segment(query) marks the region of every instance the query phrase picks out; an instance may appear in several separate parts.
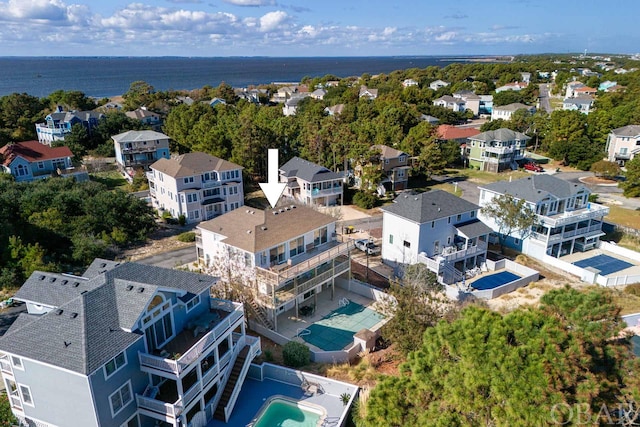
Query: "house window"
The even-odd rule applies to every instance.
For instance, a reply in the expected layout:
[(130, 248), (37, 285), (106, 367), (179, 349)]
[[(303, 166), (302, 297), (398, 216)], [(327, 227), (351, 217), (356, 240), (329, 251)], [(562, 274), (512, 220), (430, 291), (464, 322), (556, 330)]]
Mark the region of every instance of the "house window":
[(411, 247), (411, 243), (405, 240), (404, 242), (403, 240), (403, 246), (407, 248), (410, 248)]
[(289, 257), (292, 257), (300, 254), (304, 252), (304, 237), (299, 237), (299, 238), (291, 240), (289, 243)]
[(194, 181), (194, 177), (192, 176), (190, 177), (185, 177), (184, 179), (184, 183), (186, 184), (193, 183)]
[(24, 165), (20, 164), (15, 168), (15, 172), (17, 176), (24, 176), (28, 174), (27, 168)]
[(456, 218), (456, 220), (458, 223), (461, 219), (461, 214), (458, 214)]
[(403, 170), (399, 170), (397, 173), (398, 177), (404, 177), (405, 173), (405, 171)]
[(389, 159), (385, 159), (385, 164), (389, 164)]
[(406, 159), (406, 157), (404, 156), (400, 156), (399, 158), (399, 162), (402, 163), (404, 163)]
[(189, 301), (188, 301), (186, 305), (187, 311), (188, 312), (190, 311), (200, 303), (200, 296), (198, 295)]
[(284, 262), (285, 260), (285, 246), (286, 245), (282, 244), (270, 249), (270, 263), (271, 265), (280, 264)]
[(133, 400), (133, 397), (130, 380), (126, 382), (122, 387), (115, 392), (109, 396), (109, 401), (111, 406), (112, 416), (116, 416), (123, 408)]
[(393, 236), (391, 233), (389, 236), (389, 244), (393, 244)]
[(431, 228), (434, 228), (435, 226), (435, 221), (432, 221), (431, 224)]
[(20, 393), (22, 397), (22, 400), (25, 405), (28, 405), (33, 407), (34, 405), (30, 389), (28, 386), (24, 385), (19, 385)]
[(20, 370), (24, 370), (24, 365), (23, 367), (22, 359), (16, 356), (11, 356), (11, 360), (13, 367), (18, 369)]
[(37, 165), (38, 169), (44, 169), (44, 162), (38, 162)]
[(620, 149), (620, 153), (618, 154), (625, 155), (627, 154), (627, 148), (625, 147)]
[(192, 193), (194, 194), (188, 194), (187, 197), (187, 202), (189, 203), (196, 202), (198, 201), (198, 197), (197, 193)]
[(107, 379), (113, 375), (116, 372), (126, 365), (127, 361), (125, 352), (121, 352), (113, 358), (107, 362), (104, 366), (105, 374), (105, 379)]
[(252, 257), (250, 253), (246, 252), (245, 251), (244, 257), (244, 261), (245, 267), (251, 268), (252, 266)]
[(470, 215), (472, 218), (475, 217), (475, 213), (477, 213), (475, 211), (471, 211)]
[(327, 226), (322, 228), (314, 231), (314, 242), (315, 246), (317, 246), (321, 244), (327, 243)]

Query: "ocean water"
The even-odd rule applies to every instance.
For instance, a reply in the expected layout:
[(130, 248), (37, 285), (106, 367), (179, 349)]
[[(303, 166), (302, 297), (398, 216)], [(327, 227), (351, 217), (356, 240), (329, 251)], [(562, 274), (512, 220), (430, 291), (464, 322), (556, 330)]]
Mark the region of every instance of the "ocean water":
[(330, 74), (340, 77), (359, 76), (365, 73), (376, 74), (411, 68), (423, 68), (434, 65), (445, 66), (452, 61), (463, 60), (450, 57), (418, 56), (400, 56), (396, 57), (319, 57), (315, 58), (239, 57), (209, 58), (160, 57), (0, 57), (0, 96), (16, 92), (43, 97), (57, 90), (78, 90), (95, 97), (108, 97), (125, 93), (133, 81), (142, 80), (152, 85), (156, 90), (183, 89), (194, 89), (209, 85), (216, 88), (223, 81), (234, 87), (243, 87), (274, 82), (298, 82), (305, 76), (320, 77)]

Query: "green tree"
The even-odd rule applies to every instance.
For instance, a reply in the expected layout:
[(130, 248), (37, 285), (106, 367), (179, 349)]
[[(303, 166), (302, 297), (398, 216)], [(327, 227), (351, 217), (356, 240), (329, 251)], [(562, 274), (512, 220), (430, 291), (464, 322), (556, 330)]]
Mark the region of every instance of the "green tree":
[(10, 141), (20, 141), (37, 139), (35, 124), (43, 120), (45, 105), (39, 98), (23, 93), (15, 93), (0, 97), (0, 145)]
[(78, 165), (82, 159), (87, 153), (90, 139), (86, 128), (82, 125), (77, 123), (72, 126), (71, 133), (68, 134), (63, 141), (56, 141), (51, 145), (54, 147), (65, 146), (69, 148), (74, 155), (73, 162)]
[(371, 392), (359, 414), (358, 425), (363, 427), (414, 426), (504, 426), (581, 425), (575, 414), (578, 406), (582, 412), (581, 421), (588, 417), (590, 425), (605, 425), (608, 420), (600, 418), (602, 405), (609, 407), (616, 422), (622, 419), (612, 409), (621, 404), (627, 408), (640, 394), (638, 384), (639, 362), (631, 353), (628, 339), (613, 339), (620, 331), (619, 309), (613, 304), (606, 290), (597, 288), (584, 293), (567, 288), (551, 291), (542, 298), (542, 308), (522, 308), (505, 315), (474, 306), (466, 307), (454, 322), (442, 321), (425, 331), (420, 343), (401, 367), (399, 377), (384, 377)]
[(497, 231), (499, 238), (502, 251), (508, 236), (520, 239), (523, 239), (527, 237), (536, 221), (536, 213), (527, 204), (526, 199), (517, 199), (507, 193), (506, 194), (495, 196), (490, 203), (482, 207), (482, 213), (493, 220), (497, 226)]
[(402, 279), (398, 281), (392, 281), (389, 293), (393, 298), (386, 301), (383, 305), (383, 310), (390, 320), (383, 326), (382, 335), (393, 343), (401, 354), (405, 355), (419, 347), (422, 342), (422, 335), (427, 328), (432, 326), (443, 317), (447, 310), (446, 299), (442, 293), (443, 287), (437, 280), (437, 276), (422, 264), (416, 264), (405, 267)]
[(149, 104), (153, 99), (151, 96), (155, 91), (154, 87), (145, 81), (136, 81), (132, 82), (128, 91), (123, 96), (125, 101), (124, 106), (129, 110), (134, 110), (142, 106)]
[(443, 172), (447, 163), (446, 159), (443, 157), (442, 152), (437, 143), (431, 140), (422, 146), (418, 159), (418, 169), (424, 174), (427, 179), (430, 179), (432, 175), (438, 174)]
[(8, 398), (7, 393), (0, 393), (0, 427), (9, 427), (17, 425), (17, 421), (11, 409), (11, 406)]
[(613, 179), (620, 175), (621, 171), (620, 166), (615, 162), (611, 162), (606, 160), (602, 160), (592, 164), (590, 170), (594, 172), (595, 176), (602, 177), (609, 179)]
[(625, 180), (618, 185), (623, 189), (623, 193), (625, 197), (640, 197), (640, 156), (636, 156), (625, 164), (626, 169), (625, 176)]

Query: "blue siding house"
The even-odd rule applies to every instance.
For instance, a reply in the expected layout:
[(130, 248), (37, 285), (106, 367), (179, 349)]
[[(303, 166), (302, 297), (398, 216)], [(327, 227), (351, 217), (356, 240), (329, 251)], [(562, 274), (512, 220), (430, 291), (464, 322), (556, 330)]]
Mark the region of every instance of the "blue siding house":
[(63, 111), (61, 107), (57, 107), (57, 111), (46, 116), (45, 122), (36, 124), (36, 130), (39, 142), (48, 145), (55, 141), (60, 141), (64, 140), (65, 136), (71, 133), (73, 126), (77, 124), (82, 125), (90, 135), (94, 129), (99, 124), (100, 120), (104, 119), (104, 114), (93, 111)]
[(25, 142), (11, 143), (6, 145), (0, 149), (0, 171), (11, 174), (17, 182), (30, 181), (47, 178), (55, 175), (68, 176), (73, 176), (79, 181), (85, 181), (89, 179), (86, 169), (82, 167), (74, 167), (71, 161), (73, 154), (68, 147), (57, 147), (53, 148), (36, 141), (23, 141)]
[(113, 136), (116, 162), (119, 168), (130, 181), (138, 168), (148, 172), (150, 165), (162, 158), (170, 159), (169, 137), (162, 133), (150, 130), (134, 131), (132, 130)]
[(122, 264), (97, 258), (82, 276), (34, 271), (15, 296), (15, 300), (26, 302), (27, 313), (22, 313), (0, 340), (0, 368), (13, 413), (24, 426), (124, 426), (129, 427), (202, 425), (214, 417), (224, 421), (228, 420), (251, 362), (260, 352), (260, 340), (246, 335), (243, 305), (213, 298), (209, 294), (217, 279), (210, 276), (131, 263)]

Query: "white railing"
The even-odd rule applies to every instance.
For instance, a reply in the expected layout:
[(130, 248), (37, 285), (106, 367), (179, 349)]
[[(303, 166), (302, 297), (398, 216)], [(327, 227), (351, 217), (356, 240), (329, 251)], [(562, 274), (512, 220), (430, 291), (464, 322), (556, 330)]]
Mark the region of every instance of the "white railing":
[[(235, 329), (235, 323), (243, 317), (243, 310), (241, 304), (230, 303), (234, 310), (217, 325), (187, 351), (177, 360), (168, 359), (150, 354), (139, 352), (139, 359), (142, 366), (173, 374), (177, 376), (185, 370), (188, 366), (199, 358), (203, 354), (220, 338), (227, 334), (231, 330)], [(212, 306), (220, 307), (218, 302), (212, 300)]]
[(221, 181), (209, 180), (207, 181), (202, 181), (202, 188), (212, 188), (216, 187), (221, 186)]
[(183, 393), (182, 399), (181, 399), (185, 406), (188, 406), (189, 404), (201, 391), (202, 390), (200, 382), (196, 382), (190, 389)]
[[(259, 337), (253, 337), (244, 335), (241, 338), (236, 347), (237, 352), (243, 347), (246, 345), (250, 346), (249, 352), (243, 366), (228, 402), (224, 409), (225, 415), (225, 420), (228, 420), (235, 405), (236, 401), (241, 389), (240, 385), (243, 383), (251, 363), (250, 363), (260, 352), (261, 345)], [(234, 360), (237, 358), (237, 353), (234, 356)]]
[(572, 223), (595, 218), (599, 218), (608, 215), (609, 211), (609, 207), (604, 206), (594, 203), (590, 203), (588, 207), (572, 211), (565, 211), (564, 213), (551, 216), (541, 216), (545, 224), (548, 224), (553, 227), (556, 227)]
[(136, 399), (137, 405), (139, 409), (143, 409), (159, 414), (173, 418), (177, 418), (182, 412), (183, 408), (179, 399), (176, 404), (172, 404), (161, 401), (143, 396), (139, 394), (136, 394)]
[(482, 147), (485, 151), (500, 154), (509, 154), (514, 152), (515, 148), (513, 147), (496, 147), (484, 146), (486, 147)]
[(204, 373), (202, 379), (203, 387), (206, 387), (220, 372), (219, 368), (220, 364), (218, 363), (213, 366)]
[(453, 262), (457, 260), (472, 256), (478, 253), (485, 252), (487, 249), (487, 243), (479, 241), (476, 245), (451, 253), (447, 254), (440, 254), (447, 262)]
[(443, 266), (444, 262), (437, 261), (426, 256), (426, 254), (418, 254), (417, 259), (417, 261), (426, 265), (428, 269), (438, 274)]
[(22, 402), (18, 394), (17, 390), (8, 395), (11, 401), (11, 406), (16, 409), (23, 410)]

